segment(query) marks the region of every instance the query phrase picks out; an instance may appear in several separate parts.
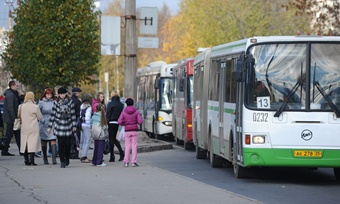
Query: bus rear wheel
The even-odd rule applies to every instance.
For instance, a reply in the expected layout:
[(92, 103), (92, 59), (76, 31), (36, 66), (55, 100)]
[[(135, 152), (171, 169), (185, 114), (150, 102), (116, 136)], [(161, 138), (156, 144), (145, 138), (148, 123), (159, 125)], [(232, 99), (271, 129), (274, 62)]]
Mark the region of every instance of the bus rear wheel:
[(340, 180), (340, 168), (334, 168), (334, 174), (336, 179), (339, 180)]
[(203, 148), (198, 147), (198, 145), (196, 142), (195, 152), (196, 150), (196, 158), (199, 159), (207, 159), (207, 150), (201, 149)]
[(223, 167), (223, 159), (220, 157), (214, 154), (213, 151), (212, 143), (211, 142), (210, 155), (210, 162), (213, 168), (218, 168)]

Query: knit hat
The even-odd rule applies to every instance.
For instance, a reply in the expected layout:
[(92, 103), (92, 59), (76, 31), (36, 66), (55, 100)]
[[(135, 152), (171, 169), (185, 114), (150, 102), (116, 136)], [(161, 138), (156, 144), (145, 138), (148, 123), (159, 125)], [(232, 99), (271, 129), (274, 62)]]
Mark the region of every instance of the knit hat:
[(26, 102), (30, 100), (34, 101), (34, 99), (35, 97), (33, 92), (27, 92), (25, 95), (24, 102)]
[(125, 104), (126, 102), (127, 106), (131, 106), (135, 103), (134, 102), (132, 98), (128, 98), (127, 100), (126, 98)]
[(62, 94), (67, 93), (67, 90), (65, 88), (61, 87), (58, 89), (58, 94)]

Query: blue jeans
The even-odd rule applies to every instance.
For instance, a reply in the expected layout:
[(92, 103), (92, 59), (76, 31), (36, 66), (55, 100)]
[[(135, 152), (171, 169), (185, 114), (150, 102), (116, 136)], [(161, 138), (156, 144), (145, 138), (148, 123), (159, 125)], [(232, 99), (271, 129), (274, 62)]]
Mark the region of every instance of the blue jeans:
[(81, 146), (82, 152), (82, 156), (80, 157), (87, 157), (87, 155), (91, 142), (91, 131), (90, 126), (82, 126), (81, 136), (82, 142)]

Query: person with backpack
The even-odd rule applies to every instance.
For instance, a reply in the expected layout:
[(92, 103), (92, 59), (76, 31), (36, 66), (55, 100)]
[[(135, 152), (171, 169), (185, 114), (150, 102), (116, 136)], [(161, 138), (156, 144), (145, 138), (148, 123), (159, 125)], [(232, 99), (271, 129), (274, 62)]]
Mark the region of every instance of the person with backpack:
[(105, 105), (101, 104), (97, 104), (96, 111), (93, 116), (91, 120), (91, 132), (92, 137), (94, 140), (94, 150), (93, 154), (92, 163), (95, 166), (106, 166), (106, 165), (103, 161), (103, 156), (105, 144), (105, 139), (106, 139), (108, 135), (108, 131), (107, 122), (105, 114)]
[(58, 98), (54, 101), (48, 127), (48, 133), (50, 134), (53, 126), (53, 135), (57, 136), (59, 151), (59, 156), (61, 164), (59, 167), (64, 168), (69, 165), (70, 162), (71, 138), (76, 130), (76, 117), (74, 105), (73, 101), (66, 95), (67, 91), (65, 88), (62, 87), (58, 89)]
[(81, 162), (86, 163), (90, 163), (91, 161), (87, 158), (87, 154), (90, 147), (91, 141), (91, 127), (92, 107), (92, 97), (88, 94), (86, 94), (83, 99), (80, 108), (80, 119), (82, 123), (81, 130), (81, 140), (80, 144), (81, 152)]
[(115, 160), (114, 149), (114, 145), (116, 145), (119, 151), (120, 155), (119, 161), (122, 161), (124, 158), (124, 152), (121, 147), (120, 143), (117, 139), (117, 132), (119, 127), (118, 120), (118, 119), (120, 115), (123, 110), (124, 106), (121, 102), (120, 100), (119, 93), (117, 90), (115, 90), (111, 92), (111, 100), (108, 104), (107, 106), (106, 115), (107, 121), (109, 121), (109, 131), (110, 151), (110, 158), (109, 162), (114, 162)]

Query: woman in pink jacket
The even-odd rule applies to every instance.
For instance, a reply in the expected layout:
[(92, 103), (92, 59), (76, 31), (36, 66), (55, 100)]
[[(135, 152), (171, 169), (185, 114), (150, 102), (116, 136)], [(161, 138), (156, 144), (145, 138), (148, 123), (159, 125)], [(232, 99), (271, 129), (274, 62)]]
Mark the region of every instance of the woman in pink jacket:
[(118, 120), (118, 124), (122, 126), (125, 126), (125, 131), (124, 135), (125, 139), (125, 145), (124, 166), (128, 168), (130, 157), (130, 148), (132, 148), (132, 155), (131, 162), (133, 167), (135, 167), (139, 166), (137, 163), (137, 155), (138, 133), (138, 125), (142, 124), (143, 120), (140, 114), (137, 110), (133, 105), (134, 103), (133, 99), (129, 98), (124, 102), (128, 105), (127, 106), (123, 111), (120, 116)]

